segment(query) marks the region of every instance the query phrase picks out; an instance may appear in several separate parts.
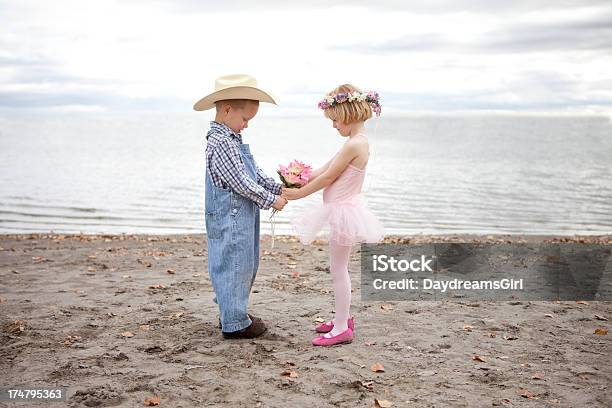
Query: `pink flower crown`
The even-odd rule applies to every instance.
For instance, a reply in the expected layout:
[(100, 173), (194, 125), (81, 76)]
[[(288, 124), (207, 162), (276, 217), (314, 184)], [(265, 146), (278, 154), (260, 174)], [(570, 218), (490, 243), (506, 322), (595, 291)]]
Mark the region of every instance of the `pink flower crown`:
[(318, 108), (322, 109), (324, 110), (342, 103), (349, 102), (367, 102), (371, 107), (376, 116), (380, 116), (381, 108), (379, 101), (379, 95), (376, 91), (360, 92), (354, 91), (356, 92), (338, 93), (334, 95), (329, 95), (318, 103)]

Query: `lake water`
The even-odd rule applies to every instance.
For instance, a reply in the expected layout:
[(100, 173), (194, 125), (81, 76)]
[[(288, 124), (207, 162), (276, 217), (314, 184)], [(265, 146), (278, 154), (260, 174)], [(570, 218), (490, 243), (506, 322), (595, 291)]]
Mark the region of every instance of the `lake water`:
[[(386, 115), (367, 123), (372, 146), (365, 188), (370, 207), (391, 234), (443, 233), (584, 234), (612, 234), (612, 123), (608, 117), (585, 116), (469, 115)], [(210, 114), (129, 115), (38, 117), (0, 117), (0, 232), (123, 233), (204, 233), (204, 159), (205, 137)], [(244, 142), (249, 144), (260, 166), (274, 177), (277, 165), (297, 158), (319, 166), (334, 154), (343, 142), (327, 119), (319, 117), (267, 117), (261, 114), (243, 133)], [(313, 200), (321, 200), (321, 192), (307, 199), (291, 203), (277, 217), (276, 233), (290, 233), (288, 217)], [(262, 212), (262, 233), (269, 233), (268, 212)]]

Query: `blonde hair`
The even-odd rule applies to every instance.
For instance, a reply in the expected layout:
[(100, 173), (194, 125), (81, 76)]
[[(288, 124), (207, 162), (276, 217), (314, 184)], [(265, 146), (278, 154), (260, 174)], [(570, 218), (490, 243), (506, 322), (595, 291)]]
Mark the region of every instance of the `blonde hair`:
[(259, 105), (259, 101), (255, 100), (241, 99), (225, 99), (227, 100), (222, 100), (215, 102), (216, 109), (217, 113), (224, 105), (228, 104), (234, 109), (241, 109), (245, 107), (248, 102), (251, 102), (256, 104)]
[[(331, 120), (336, 120), (344, 124), (348, 124), (356, 122), (365, 121), (372, 117), (372, 110), (368, 102), (364, 101), (354, 101), (337, 104), (324, 110), (324, 115)], [(331, 96), (341, 93), (362, 92), (360, 89), (353, 85), (349, 84), (344, 84), (337, 87), (326, 95)]]

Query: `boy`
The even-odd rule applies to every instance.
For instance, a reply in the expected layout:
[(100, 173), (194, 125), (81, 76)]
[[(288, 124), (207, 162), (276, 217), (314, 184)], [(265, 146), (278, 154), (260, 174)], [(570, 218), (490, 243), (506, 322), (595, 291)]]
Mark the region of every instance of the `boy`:
[(248, 123), (257, 113), (260, 101), (276, 104), (273, 97), (258, 88), (255, 78), (247, 75), (228, 75), (216, 79), (214, 92), (199, 100), (194, 106), (194, 110), (199, 111), (216, 108), (216, 116), (207, 135), (206, 157), (205, 212), (208, 252), (208, 270), (216, 296), (213, 301), (219, 305), (222, 334), (225, 339), (252, 338), (262, 335), (267, 329), (262, 320), (247, 313), (249, 294), (257, 272), (259, 260), (259, 210), (272, 208), (282, 210), (288, 200), (280, 196), (283, 191), (282, 185), (264, 173), (257, 165), (247, 145), (242, 143), (241, 131), (248, 127)]

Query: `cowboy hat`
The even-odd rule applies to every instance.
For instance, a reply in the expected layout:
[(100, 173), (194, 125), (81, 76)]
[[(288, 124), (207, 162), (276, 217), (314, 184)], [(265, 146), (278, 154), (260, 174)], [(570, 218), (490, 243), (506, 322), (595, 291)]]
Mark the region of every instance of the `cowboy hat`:
[(218, 101), (232, 99), (242, 99), (253, 100), (277, 104), (274, 97), (267, 93), (257, 87), (257, 82), (255, 78), (251, 76), (243, 74), (236, 74), (218, 77), (215, 81), (215, 91), (204, 97), (194, 104), (193, 109), (197, 111), (201, 111), (213, 108)]

